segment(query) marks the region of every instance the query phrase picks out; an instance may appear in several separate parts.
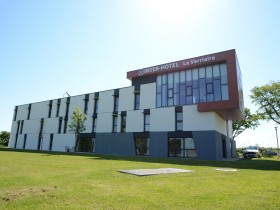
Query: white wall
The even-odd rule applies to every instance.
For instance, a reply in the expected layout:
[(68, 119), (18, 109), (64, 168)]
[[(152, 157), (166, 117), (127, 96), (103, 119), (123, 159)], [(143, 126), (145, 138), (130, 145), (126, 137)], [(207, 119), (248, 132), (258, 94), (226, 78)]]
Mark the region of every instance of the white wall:
[(53, 151), (65, 151), (65, 146), (69, 146), (67, 147), (71, 148), (75, 146), (75, 135), (73, 134), (55, 134), (53, 140), (52, 152)]
[[(24, 138), (24, 134), (19, 134), (18, 136), (16, 148), (21, 149), (23, 148)], [(14, 147), (14, 144), (13, 145)]]
[(43, 132), (41, 133), (48, 134), (52, 133), (56, 133), (58, 132), (59, 118), (45, 118), (44, 121)]
[(145, 84), (140, 86), (140, 109), (151, 109), (156, 107), (156, 83), (151, 83), (149, 84)]
[(93, 119), (92, 114), (90, 115), (86, 115), (86, 119), (87, 118), (84, 124), (86, 128), (86, 130), (82, 133), (88, 133), (92, 132), (92, 125)]
[(51, 134), (43, 134), (42, 137), (43, 135), (42, 143), (41, 141), (41, 146), (42, 150), (49, 150), (50, 135)]
[(97, 121), (96, 133), (97, 132), (106, 132), (104, 133), (112, 132), (112, 128), (113, 120), (112, 112), (108, 113), (106, 113), (98, 114)]
[(25, 120), (27, 119), (28, 111), (28, 106), (30, 105), (25, 104), (27, 105), (24, 105), (18, 106), (17, 117), (16, 116), (16, 121), (21, 120)]
[(117, 111), (124, 111), (133, 110), (134, 108), (134, 87), (132, 86), (133, 87), (124, 88), (120, 89), (119, 92), (119, 110)]
[(31, 108), (30, 118), (28, 119), (35, 119), (44, 118), (48, 117), (49, 109), (49, 101), (45, 101), (43, 102), (33, 103), (31, 107)]
[(80, 112), (84, 112), (84, 108), (85, 100), (84, 102), (85, 95), (78, 95), (80, 96), (75, 96), (71, 97), (70, 102), (68, 115), (70, 118), (73, 114), (74, 109), (75, 111), (75, 108), (78, 108), (82, 111)]
[(41, 119), (34, 119), (32, 120), (25, 120), (24, 123), (23, 129), (22, 133), (25, 134), (25, 133), (29, 134), (33, 133), (31, 134), (39, 134), (40, 129)]
[(38, 138), (39, 134), (28, 134), (27, 137), (25, 149), (28, 149), (37, 150), (38, 142)]
[(143, 132), (144, 130), (144, 117), (143, 110), (137, 110), (133, 111), (127, 111), (126, 124), (126, 132)]
[(99, 95), (99, 104), (98, 113), (108, 113), (108, 112), (112, 114), (114, 105), (114, 90), (110, 90), (108, 91), (100, 92)]
[(166, 108), (151, 109), (150, 112), (150, 131), (175, 131), (175, 108), (173, 107), (164, 107)]
[(213, 112), (198, 112), (197, 109), (197, 105), (189, 105), (187, 106), (183, 106), (183, 130), (186, 131), (195, 131), (212, 130), (216, 130), (221, 133), (225, 135), (226, 135), (226, 131), (225, 122), (217, 113)]

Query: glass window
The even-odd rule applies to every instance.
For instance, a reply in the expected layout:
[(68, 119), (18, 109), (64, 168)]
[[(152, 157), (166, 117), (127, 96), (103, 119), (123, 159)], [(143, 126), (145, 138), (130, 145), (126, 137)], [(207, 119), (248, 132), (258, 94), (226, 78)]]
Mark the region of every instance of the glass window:
[(188, 86), (192, 86), (192, 71), (191, 70), (187, 70), (186, 73), (186, 85)]
[(167, 84), (163, 84), (162, 87), (162, 106), (167, 106)]
[(99, 100), (97, 99), (93, 100), (95, 101), (94, 106), (94, 113), (98, 113), (98, 108)]
[(199, 78), (205, 78), (205, 67), (200, 67), (199, 70)]
[(118, 116), (113, 116), (113, 133), (117, 132), (117, 126), (118, 120)]
[(209, 83), (211, 84), (207, 84), (207, 94), (212, 93), (213, 93), (213, 84)]
[(206, 82), (208, 83), (212, 83), (212, 76), (213, 78), (212, 70), (212, 66), (207, 66), (206, 69)]
[(127, 116), (123, 115), (121, 117), (121, 132), (126, 132), (126, 117)]
[(176, 112), (176, 131), (182, 131), (183, 129), (183, 113), (181, 112)]
[(149, 138), (135, 138), (135, 145), (136, 155), (149, 155)]
[(216, 78), (220, 78), (220, 74), (219, 65), (214, 65), (213, 68), (213, 77)]
[(118, 111), (119, 101), (119, 96), (115, 96), (114, 99), (114, 112), (117, 112)]
[(62, 117), (60, 117), (59, 120), (58, 133), (61, 133), (62, 123)]
[(199, 78), (199, 91), (200, 89), (199, 93), (200, 97), (200, 102), (206, 102), (206, 89), (205, 82), (205, 78), (201, 78), (200, 80)]
[(178, 157), (193, 158), (197, 157), (195, 145), (194, 139), (192, 138), (169, 138), (168, 144), (169, 152), (169, 156), (172, 157)]
[(221, 87), (220, 80), (214, 80), (214, 101), (221, 101)]
[(229, 100), (228, 87), (228, 85), (222, 85), (222, 100)]
[(197, 88), (195, 89), (193, 89), (193, 104), (195, 104), (199, 102), (199, 92)]
[(93, 123), (92, 126), (92, 132), (96, 132), (97, 120), (97, 118), (95, 117), (93, 117), (92, 122)]
[(137, 93), (135, 95), (135, 107), (134, 105), (135, 109), (135, 110), (139, 110), (140, 108), (140, 95), (141, 94)]
[(168, 76), (168, 89), (172, 89), (171, 88), (173, 89), (173, 73), (169, 73)]
[(144, 131), (150, 131), (150, 114), (144, 114)]
[(226, 64), (220, 64), (221, 78), (221, 84), (228, 84), (227, 73), (227, 68)]

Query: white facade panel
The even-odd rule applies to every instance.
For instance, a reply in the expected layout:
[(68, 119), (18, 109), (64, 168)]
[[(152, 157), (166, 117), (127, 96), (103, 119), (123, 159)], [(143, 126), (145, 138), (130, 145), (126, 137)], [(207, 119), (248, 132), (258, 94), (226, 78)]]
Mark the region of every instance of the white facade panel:
[(174, 107), (167, 107), (165, 108), (151, 109), (150, 112), (150, 131), (175, 131), (175, 111)]
[(99, 95), (99, 104), (98, 113), (109, 113), (107, 112), (111, 113), (113, 112), (114, 102), (114, 90), (110, 90), (108, 91), (100, 92)]
[(19, 134), (18, 136), (16, 148), (21, 149), (23, 148), (24, 138), (24, 134)]
[(75, 135), (73, 134), (55, 134), (53, 140), (52, 152), (53, 151), (60, 151), (64, 152), (66, 146), (70, 148), (73, 148), (75, 145)]
[(73, 111), (77, 108), (78, 108), (82, 111), (80, 112), (84, 112), (85, 101), (84, 98), (85, 100), (85, 95), (81, 95), (77, 96), (71, 97), (70, 102), (68, 115), (70, 118), (73, 114)]
[(58, 103), (58, 99), (54, 99), (53, 101), (52, 99), (52, 107), (51, 116), (52, 118), (57, 117), (57, 113)]
[(8, 146), (10, 148), (14, 148), (16, 138), (16, 134), (15, 133), (11, 133), (10, 136)]
[(11, 134), (16, 134), (18, 126), (18, 121), (13, 121), (12, 123), (11, 130)]
[(44, 134), (42, 135), (43, 139), (42, 137), (41, 147), (41, 150), (49, 150), (50, 135), (51, 134)]
[(86, 119), (87, 118), (84, 124), (86, 128), (86, 130), (82, 133), (91, 133), (92, 131), (92, 123), (93, 119), (92, 115), (86, 115)]
[(56, 133), (58, 132), (59, 118), (47, 118), (44, 120), (44, 124), (42, 133), (48, 134), (52, 133)]
[(22, 133), (25, 134), (36, 134), (37, 132), (37, 135), (40, 131), (40, 129), (41, 119), (35, 119), (31, 120), (25, 120), (24, 123), (23, 129)]
[(44, 118), (48, 117), (49, 107), (49, 101), (43, 101), (45, 102), (33, 103), (31, 107), (30, 118), (28, 119), (35, 119)]
[(17, 117), (16, 116), (16, 121), (21, 120), (26, 120), (28, 115), (28, 106), (30, 105), (20, 105), (22, 106), (18, 106)]
[(120, 89), (119, 92), (119, 110), (117, 111), (123, 111), (134, 110), (134, 87), (132, 86), (133, 87), (124, 88)]
[[(59, 117), (64, 117), (66, 113), (66, 103), (67, 105), (66, 101), (67, 103), (67, 98), (62, 98), (61, 101), (59, 112)], [(70, 102), (71, 104), (71, 101)]]
[(156, 107), (156, 83), (151, 83), (149, 84), (145, 84), (140, 86), (140, 109), (152, 109)]
[(97, 125), (96, 130), (97, 134), (99, 131), (99, 133), (106, 132), (104, 133), (112, 132), (112, 128), (113, 120), (112, 112), (110, 113), (106, 113), (98, 114), (97, 121)]
[(144, 130), (144, 117), (143, 110), (137, 110), (133, 111), (127, 111), (126, 124), (126, 132), (143, 132)]
[(190, 105), (188, 106), (184, 106), (183, 109), (183, 127), (184, 131), (199, 131), (212, 130), (216, 130), (222, 133), (222, 134), (226, 134), (225, 125), (225, 121), (221, 118), (214, 112), (198, 112), (197, 110), (197, 106), (195, 105)]
[(38, 143), (38, 139), (39, 135), (37, 134), (28, 134), (26, 142), (25, 149), (37, 150)]

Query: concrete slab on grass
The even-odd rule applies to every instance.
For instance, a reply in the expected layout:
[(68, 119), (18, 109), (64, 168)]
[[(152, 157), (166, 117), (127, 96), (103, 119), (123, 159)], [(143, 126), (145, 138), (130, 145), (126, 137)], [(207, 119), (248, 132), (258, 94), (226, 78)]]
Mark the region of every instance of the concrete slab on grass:
[(218, 168), (215, 170), (219, 171), (230, 172), (234, 172), (239, 171), (237, 169), (227, 168)]
[(173, 168), (161, 168), (157, 169), (143, 169), (125, 170), (118, 170), (118, 172), (130, 174), (139, 176), (143, 176), (156, 175), (163, 174), (180, 173), (184, 173), (193, 172), (190, 170), (179, 169)]

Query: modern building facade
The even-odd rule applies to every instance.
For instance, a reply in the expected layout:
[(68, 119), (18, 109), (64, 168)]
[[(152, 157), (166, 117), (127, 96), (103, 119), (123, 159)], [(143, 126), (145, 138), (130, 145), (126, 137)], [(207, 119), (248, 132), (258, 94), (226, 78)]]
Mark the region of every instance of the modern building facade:
[[(220, 160), (226, 158), (236, 157), (236, 147), (233, 139), (231, 121), (244, 118), (244, 112), (241, 73), (235, 50), (221, 52), (173, 62), (128, 72), (126, 77), (132, 81), (132, 86), (128, 87), (56, 99), (16, 106), (13, 117), (9, 147), (13, 148), (52, 151), (70, 151), (133, 156), (142, 155), (153, 157), (175, 157)], [(68, 125), (71, 121), (72, 112), (76, 107), (80, 108), (85, 114), (87, 118), (85, 122), (86, 129), (80, 136), (80, 140), (76, 142), (74, 133), (70, 132)]]

